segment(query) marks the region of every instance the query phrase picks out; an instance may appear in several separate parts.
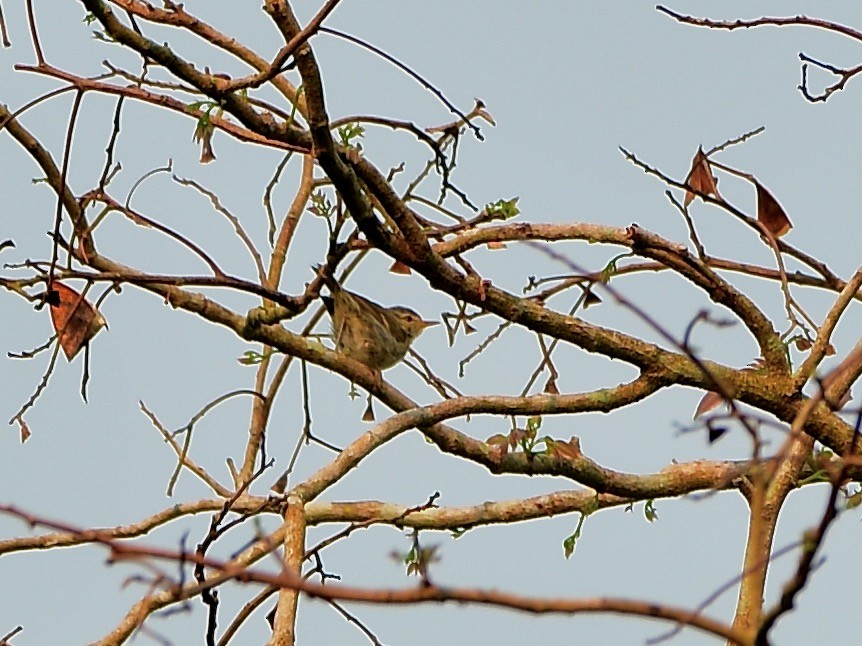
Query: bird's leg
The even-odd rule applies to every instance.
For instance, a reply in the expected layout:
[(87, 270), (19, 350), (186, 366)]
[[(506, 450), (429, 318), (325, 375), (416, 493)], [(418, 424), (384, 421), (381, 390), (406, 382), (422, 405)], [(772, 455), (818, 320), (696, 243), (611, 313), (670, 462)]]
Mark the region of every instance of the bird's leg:
[(350, 383), (350, 388), (348, 394), (348, 395), (351, 399), (352, 400), (359, 396), (359, 392), (357, 391), (355, 383), (352, 380)]

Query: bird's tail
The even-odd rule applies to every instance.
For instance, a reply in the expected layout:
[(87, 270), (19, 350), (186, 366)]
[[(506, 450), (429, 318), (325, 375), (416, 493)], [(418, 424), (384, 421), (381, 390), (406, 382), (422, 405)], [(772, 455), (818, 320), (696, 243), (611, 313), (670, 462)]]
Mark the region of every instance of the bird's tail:
[(321, 298), (328, 313), (332, 316), (334, 309), (334, 302), (333, 298), (341, 289), (341, 287), (333, 277), (323, 272), (323, 265), (315, 265), (313, 268), (322, 279), (332, 295), (326, 296), (321, 295)]
[(334, 312), (334, 299), (330, 296), (325, 296), (321, 295), (321, 299), (328, 313), (332, 316)]

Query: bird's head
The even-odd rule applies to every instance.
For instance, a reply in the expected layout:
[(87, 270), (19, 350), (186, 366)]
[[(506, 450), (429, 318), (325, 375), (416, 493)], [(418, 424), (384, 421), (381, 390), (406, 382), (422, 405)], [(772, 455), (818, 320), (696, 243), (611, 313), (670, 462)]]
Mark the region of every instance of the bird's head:
[(410, 308), (402, 307), (393, 307), (388, 310), (391, 315), (395, 317), (399, 325), (406, 333), (411, 340), (415, 339), (427, 328), (437, 324), (437, 321), (429, 321), (423, 320), (419, 314)]

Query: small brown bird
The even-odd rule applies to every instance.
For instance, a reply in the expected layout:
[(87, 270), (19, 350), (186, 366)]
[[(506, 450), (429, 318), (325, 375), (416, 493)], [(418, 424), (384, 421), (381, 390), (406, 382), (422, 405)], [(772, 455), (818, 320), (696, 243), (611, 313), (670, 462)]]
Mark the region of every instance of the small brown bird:
[(405, 307), (386, 308), (343, 288), (331, 279), (325, 281), (332, 295), (322, 299), (331, 317), (336, 350), (360, 362), (377, 371), (382, 371), (395, 365), (403, 359), (413, 341), (428, 327), (435, 325), (435, 321), (425, 321), (414, 311)]

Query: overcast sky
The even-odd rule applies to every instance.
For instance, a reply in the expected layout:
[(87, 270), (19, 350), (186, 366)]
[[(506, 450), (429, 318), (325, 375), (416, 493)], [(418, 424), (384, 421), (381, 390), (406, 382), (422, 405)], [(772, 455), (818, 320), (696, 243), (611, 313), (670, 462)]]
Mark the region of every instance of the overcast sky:
[[(722, 161), (756, 175), (780, 201), (796, 226), (787, 238), (847, 278), (860, 263), (859, 240), (851, 225), (859, 203), (858, 107), (862, 90), (853, 83), (825, 104), (811, 105), (799, 95), (799, 51), (841, 67), (860, 64), (862, 48), (827, 32), (795, 28), (716, 32), (679, 25), (647, 3), (344, 1), (326, 23), (372, 42), (419, 72), (465, 111), (481, 97), (498, 126), (483, 126), (485, 142), (463, 137), (455, 181), (478, 205), (518, 196), (522, 221), (639, 225), (686, 244), (687, 230), (658, 182), (624, 160), (618, 146), (682, 179), (695, 152), (764, 125), (765, 133), (722, 154)], [(170, 308), (153, 296), (127, 286), (102, 308), (111, 328), (93, 341), (88, 405), (78, 395), (83, 361), (60, 362), (45, 393), (26, 417), (34, 435), (23, 447), (13, 426), (0, 436), (0, 499), (39, 515), (88, 527), (124, 524), (209, 492), (186, 473), (171, 500), (164, 494), (175, 460), (137, 404), (142, 399), (170, 428), (180, 428), (207, 402), (226, 391), (252, 386), (253, 370), (235, 362), (249, 346), (227, 331)], [(659, 521), (647, 524), (641, 508), (609, 510), (589, 518), (574, 556), (565, 561), (561, 544), (578, 523), (575, 515), (504, 527), (475, 529), (455, 541), (446, 534), (422, 534), (426, 542), (440, 545), (441, 562), (432, 570), (436, 583), (559, 597), (619, 596), (694, 607), (739, 572), (748, 510), (738, 493), (657, 502)], [(0, 636), (20, 623), (25, 630), (15, 644), (85, 643), (105, 636), (146, 589), (125, 579), (141, 571), (132, 565), (106, 566), (104, 549), (88, 548), (0, 557)], [(143, 173), (172, 161), (174, 172), (217, 190), (263, 248), (268, 229), (260, 198), (281, 155), (215, 135), (216, 163), (201, 167), (190, 120), (127, 101), (117, 155), (124, 168), (112, 186), (120, 200)], [(350, 606), (384, 643), (395, 646), (458, 643), (638, 644), (669, 626), (616, 616), (532, 617), (494, 609), (431, 605), (415, 608)], [(546, 419), (542, 434), (580, 437), (586, 455), (613, 469), (649, 474), (676, 460), (746, 458), (749, 443), (733, 434), (710, 447), (701, 433), (682, 433), (702, 393), (677, 387), (615, 414)], [(477, 466), (441, 454), (415, 431), (386, 446), (324, 496), (326, 500), (377, 499), (418, 506), (439, 490), (441, 505), (467, 505), (574, 488), (563, 479), (492, 476)], [(322, 34), (311, 41), (321, 66), (330, 118), (371, 113), (433, 127), (453, 118), (433, 95), (379, 57)], [(850, 643), (859, 636), (850, 618), (861, 569), (858, 557), (859, 513), (842, 515), (827, 539), (825, 563), (774, 634), (776, 644)], [(460, 339), (451, 350), (440, 327), (425, 333), (415, 346), (434, 369), (466, 393), (518, 394), (539, 358), (529, 334), (513, 329), (458, 377), (457, 365), (497, 323), (485, 316), (478, 335)], [(0, 132), (1, 239), (12, 238), (18, 248), (3, 252), (3, 263), (49, 258), (55, 204), (27, 153)], [(254, 279), (254, 266), (230, 228), (205, 198), (172, 184), (166, 175), (149, 179), (135, 194), (133, 206), (192, 237), (234, 274)], [(0, 411), (9, 419), (37, 387), (47, 357), (25, 362), (4, 357), (37, 346), (50, 336), (49, 315), (6, 291), (0, 293)], [(103, 58), (138, 70), (137, 59), (91, 37), (80, 2), (34, 3), (47, 62), (80, 75), (99, 75)], [(325, 555), (326, 570), (342, 575), (345, 583), (375, 587), (414, 585), (389, 552), (409, 549), (408, 540), (395, 529), (378, 527), (357, 534)], [(158, 273), (205, 273), (205, 267), (182, 248), (113, 214), (100, 229), (100, 251), (117, 260)], [(677, 335), (701, 308), (724, 314), (695, 291), (668, 276), (643, 276), (614, 283)], [(315, 433), (344, 446), (364, 431), (362, 398), (350, 401), (346, 380), (310, 366)], [(192, 452), (197, 461), (227, 483), (226, 456), (241, 459), (250, 401), (237, 398), (220, 407), (197, 427)], [(379, 302), (412, 306), (428, 319), (453, 310), (452, 300), (429, 292), (421, 278), (391, 276), (384, 256), (370, 255), (350, 285)], [(58, 83), (12, 68), (34, 60), (21, 0), (6, 0), (3, 7), (14, 47), (0, 51), (0, 100), (14, 110)], [(846, 2), (758, 2), (690, 2), (669, 3), (676, 10), (726, 19), (807, 13), (862, 28), (862, 7)], [(114, 100), (87, 94), (74, 143), (70, 182), (78, 192), (99, 181)], [(256, 2), (233, 3), (187, 0), (185, 7), (269, 56), (282, 44)], [(710, 253), (771, 266), (775, 260), (755, 235), (719, 211), (697, 203), (692, 212)], [(496, 283), (517, 293), (531, 275), (563, 272), (533, 249), (512, 245), (504, 252), (479, 252), (470, 260)], [(564, 347), (559, 353), (560, 389), (569, 393), (615, 384), (634, 375), (633, 369)], [(366, 638), (321, 601), (301, 600), (299, 644), (364, 644)], [(408, 135), (371, 128), (363, 144), (365, 155), (383, 171), (407, 162), (400, 189), (421, 166), (425, 152)], [(275, 408), (268, 448), (280, 471), (289, 459), (302, 425), (296, 365)], [(739, 368), (755, 358), (756, 347), (743, 329), (700, 332), (694, 340), (705, 357)], [(292, 252), (282, 289), (294, 294), (312, 277), (310, 266), (326, 252), (321, 221), (308, 221), (298, 231), (304, 242)], [(21, 118), (59, 158), (71, 103), (71, 93), (41, 104)], [(793, 493), (782, 517), (775, 545), (782, 548), (820, 518), (826, 489)], [(206, 610), (195, 600), (186, 615), (149, 619), (148, 628), (177, 644), (201, 643)], [(146, 544), (175, 548), (184, 532), (196, 544), (209, 522), (204, 517), (172, 524), (145, 538)], [(583, 315), (590, 321), (657, 339), (646, 326), (607, 302)], [(178, 50), (199, 65), (239, 76), (248, 70), (186, 38)], [(776, 283), (737, 280), (784, 329), (782, 300)], [(556, 248), (580, 266), (597, 270), (619, 250), (562, 244)], [(404, 366), (386, 376), (422, 403), (437, 398)], [(852, 347), (862, 323), (856, 306), (833, 337), (840, 356)], [(234, 585), (222, 590), (222, 625), (255, 591)], [(506, 431), (506, 421), (479, 419), (454, 425), (478, 438)], [(314, 446), (303, 451), (294, 482), (323, 465), (331, 455)], [(795, 565), (795, 554), (777, 561), (769, 574), (769, 603)], [(721, 192), (752, 211), (751, 187), (727, 178)], [(238, 644), (264, 643), (267, 628), (261, 612), (250, 620)], [(798, 297), (819, 320), (833, 297), (799, 290)], [(736, 595), (731, 589), (708, 608), (712, 617), (731, 619)], [(294, 161), (277, 196), (277, 208), (287, 208), (299, 166)], [(248, 523), (220, 547), (222, 557), (254, 537)], [(31, 531), (18, 522), (0, 516), (0, 540)], [(212, 292), (240, 312), (255, 306), (254, 300)], [(309, 546), (337, 530), (329, 525), (309, 530)], [(174, 32), (143, 26), (156, 41), (176, 42)], [(676, 643), (717, 643), (689, 630)], [(297, 9), (306, 21), (322, 3), (300, 2)], [(254, 491), (264, 495), (275, 474)]]

